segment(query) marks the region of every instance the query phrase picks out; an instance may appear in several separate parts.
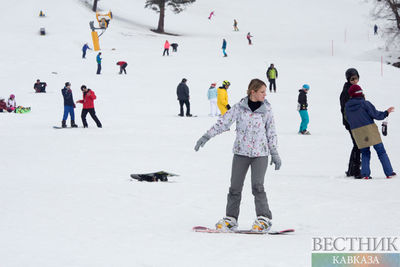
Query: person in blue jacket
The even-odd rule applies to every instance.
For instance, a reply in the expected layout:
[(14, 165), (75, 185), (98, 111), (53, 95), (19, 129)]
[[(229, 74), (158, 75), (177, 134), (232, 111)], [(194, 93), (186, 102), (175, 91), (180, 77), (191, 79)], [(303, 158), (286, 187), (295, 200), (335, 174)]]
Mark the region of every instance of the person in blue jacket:
[(75, 104), (73, 98), (70, 82), (65, 82), (65, 87), (61, 90), (64, 100), (64, 113), (62, 121), (62, 128), (66, 128), (67, 127), (66, 122), (69, 113), (71, 120), (71, 127), (76, 128), (74, 127), (78, 127), (75, 123), (75, 117), (74, 112)]
[(88, 49), (91, 50), (91, 49), (86, 42), (82, 48), (82, 54), (83, 52), (82, 57), (82, 58), (86, 58), (86, 53)]
[(101, 74), (101, 60), (102, 62), (101, 54), (103, 53), (99, 52), (96, 58), (97, 64), (98, 68), (97, 66), (97, 70), (96, 74)]
[(366, 100), (360, 85), (354, 84), (349, 89), (350, 98), (345, 105), (345, 115), (350, 126), (351, 131), (358, 147), (361, 153), (361, 177), (365, 179), (371, 179), (370, 172), (370, 159), (371, 155), (370, 150), (370, 146), (373, 146), (376, 151), (383, 168), (385, 174), (387, 178), (391, 178), (397, 174), (393, 170), (393, 169), (388, 156), (383, 145), (377, 125), (374, 123), (374, 119), (379, 120), (385, 119), (390, 113), (394, 111), (394, 107), (390, 107), (385, 111), (377, 111), (373, 104)]
[(226, 56), (227, 58), (227, 54), (226, 51), (227, 43), (225, 39), (223, 39), (222, 50), (225, 58)]

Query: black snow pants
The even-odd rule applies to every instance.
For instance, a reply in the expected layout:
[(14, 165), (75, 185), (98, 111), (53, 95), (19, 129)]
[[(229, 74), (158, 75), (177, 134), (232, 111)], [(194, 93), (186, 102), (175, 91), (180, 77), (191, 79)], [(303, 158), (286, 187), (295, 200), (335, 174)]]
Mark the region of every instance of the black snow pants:
[(88, 112), (92, 118), (96, 123), (97, 127), (101, 128), (102, 126), (101, 122), (99, 120), (96, 115), (94, 107), (89, 109), (82, 109), (81, 117), (83, 125), (85, 128), (89, 126), (88, 125), (86, 118)]
[(350, 129), (349, 132), (352, 140), (353, 146), (350, 156), (348, 168), (348, 171), (346, 172), (347, 176), (360, 176), (360, 168), (361, 164), (360, 155), (360, 150), (359, 150), (351, 131)]

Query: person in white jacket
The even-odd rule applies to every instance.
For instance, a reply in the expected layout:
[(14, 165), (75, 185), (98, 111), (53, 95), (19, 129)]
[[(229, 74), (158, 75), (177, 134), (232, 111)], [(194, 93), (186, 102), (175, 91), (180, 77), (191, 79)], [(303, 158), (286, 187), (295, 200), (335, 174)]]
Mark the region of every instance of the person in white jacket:
[(197, 151), (211, 138), (221, 133), (229, 130), (231, 125), (236, 121), (236, 139), (234, 143), (233, 150), (234, 155), (232, 164), (231, 183), (229, 190), (225, 217), (216, 223), (216, 228), (222, 231), (235, 231), (238, 225), (237, 220), (238, 220), (242, 189), (245, 177), (249, 167), (251, 167), (251, 178), (252, 192), (254, 196), (257, 217), (251, 229), (257, 232), (268, 232), (272, 225), (272, 214), (269, 208), (267, 197), (264, 188), (264, 179), (268, 163), (268, 156), (271, 155), (271, 164), (275, 164), (275, 170), (280, 170), (281, 162), (277, 149), (277, 137), (272, 109), (270, 103), (265, 99), (266, 93), (266, 85), (261, 79), (252, 79), (248, 87), (247, 96), (225, 113), (196, 143), (195, 150)]
[(16, 103), (15, 96), (14, 94), (11, 94), (7, 102), (7, 111), (10, 112), (15, 112), (16, 107)]
[(207, 92), (208, 99), (210, 102), (210, 112), (209, 116), (217, 116), (219, 115), (217, 103), (217, 97), (218, 95), (216, 87), (216, 83), (212, 83), (209, 89), (208, 90), (208, 94)]

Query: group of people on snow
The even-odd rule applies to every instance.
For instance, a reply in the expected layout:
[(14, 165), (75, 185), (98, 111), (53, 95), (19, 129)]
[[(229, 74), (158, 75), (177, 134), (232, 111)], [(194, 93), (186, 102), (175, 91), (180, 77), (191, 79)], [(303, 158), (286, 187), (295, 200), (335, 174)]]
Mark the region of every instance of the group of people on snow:
[(349, 132), (353, 146), (351, 152), (346, 176), (358, 179), (371, 179), (370, 162), (371, 153), (370, 152), (370, 147), (373, 146), (377, 153), (387, 179), (396, 176), (385, 149), (377, 126), (373, 120), (384, 120), (390, 113), (394, 111), (394, 107), (390, 107), (384, 111), (378, 111), (371, 102), (366, 100), (362, 89), (358, 84), (360, 77), (358, 71), (354, 68), (350, 68), (345, 72), (346, 80), (340, 95), (340, 101), (342, 117), (342, 123)]
[[(102, 66), (102, 52), (99, 52), (96, 57), (97, 69), (96, 74), (101, 74)], [(115, 63), (120, 67), (119, 74), (125, 73), (127, 75), (126, 68), (128, 64), (126, 61), (122, 61), (122, 60)], [(92, 50), (87, 43), (85, 43), (82, 48), (82, 58), (86, 58), (86, 54), (87, 50)]]
[[(82, 123), (84, 128), (88, 128), (88, 124), (86, 118), (88, 112), (92, 118), (96, 122), (97, 127), (102, 128), (102, 125), (98, 118), (97, 118), (94, 106), (94, 100), (97, 98), (93, 90), (90, 89), (83, 85), (82, 84), (81, 89), (83, 96), (82, 100), (75, 101), (78, 103), (83, 104), (81, 115)], [(70, 82), (66, 82), (64, 87), (61, 91), (64, 101), (64, 111), (62, 121), (62, 128), (66, 128), (67, 126), (66, 122), (69, 114), (71, 122), (71, 127), (75, 128), (79, 126), (75, 123), (75, 115), (74, 110), (76, 107), (74, 100)]]

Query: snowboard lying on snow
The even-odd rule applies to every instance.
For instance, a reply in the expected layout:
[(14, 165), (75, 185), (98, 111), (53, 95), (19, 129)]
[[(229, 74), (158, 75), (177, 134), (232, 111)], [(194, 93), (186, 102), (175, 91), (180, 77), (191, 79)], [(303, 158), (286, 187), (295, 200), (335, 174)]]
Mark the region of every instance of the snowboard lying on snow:
[(254, 234), (263, 235), (267, 234), (272, 235), (283, 235), (295, 232), (295, 230), (293, 229), (288, 229), (277, 231), (270, 231), (266, 233), (262, 232), (254, 232), (251, 230), (250, 229), (246, 230), (238, 230), (230, 232), (221, 231), (221, 230), (212, 229), (207, 227), (201, 226), (196, 226), (191, 229), (195, 232), (210, 233), (217, 233), (236, 234)]
[(179, 176), (179, 175), (163, 171), (158, 171), (158, 172), (139, 174), (131, 174), (130, 177), (139, 181), (156, 182), (160, 181), (162, 182), (166, 182), (168, 181), (168, 177), (175, 176)]

